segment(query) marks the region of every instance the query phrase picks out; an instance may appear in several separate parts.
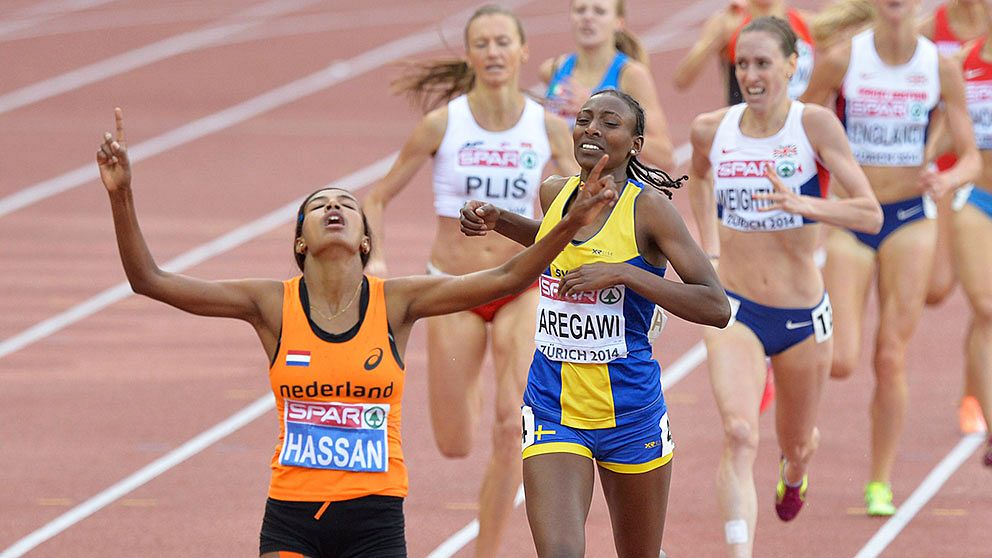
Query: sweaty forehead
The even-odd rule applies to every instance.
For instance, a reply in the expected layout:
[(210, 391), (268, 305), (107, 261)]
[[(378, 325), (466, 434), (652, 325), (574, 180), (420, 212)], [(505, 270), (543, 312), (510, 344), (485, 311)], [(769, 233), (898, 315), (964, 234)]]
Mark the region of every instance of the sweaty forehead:
[(314, 192), (307, 201), (307, 203), (319, 198), (336, 199), (348, 199), (357, 202), (357, 198), (349, 191), (341, 188), (326, 188), (321, 190)]

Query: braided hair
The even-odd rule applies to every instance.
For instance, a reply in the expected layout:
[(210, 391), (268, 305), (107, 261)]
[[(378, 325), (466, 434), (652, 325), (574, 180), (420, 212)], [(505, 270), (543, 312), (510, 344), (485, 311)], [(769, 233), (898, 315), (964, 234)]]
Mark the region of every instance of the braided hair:
[[(633, 154), (628, 161), (626, 172), (629, 177), (639, 182), (650, 185), (671, 199), (673, 195), (672, 190), (680, 188), (683, 182), (689, 179), (684, 175), (674, 180), (666, 171), (645, 165)], [(629, 94), (613, 89), (607, 89), (595, 93), (591, 96), (604, 95), (614, 96), (624, 101), (635, 115), (635, 122), (634, 135), (643, 137), (645, 128), (645, 114), (643, 109), (636, 99)]]

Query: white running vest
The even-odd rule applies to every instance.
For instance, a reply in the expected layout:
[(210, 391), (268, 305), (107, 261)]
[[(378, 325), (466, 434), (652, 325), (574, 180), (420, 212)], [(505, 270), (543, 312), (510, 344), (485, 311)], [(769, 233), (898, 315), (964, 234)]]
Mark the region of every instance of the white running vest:
[(511, 129), (498, 132), (488, 131), (479, 126), (470, 110), (467, 97), (463, 95), (449, 101), (447, 124), (444, 137), (435, 155), (433, 182), (435, 198), (435, 210), (438, 216), (458, 218), (460, 209), (469, 199), (488, 202), (504, 210), (530, 218), (534, 217), (535, 198), (539, 191), (543, 170), (551, 155), (545, 122), (544, 107), (530, 99), (525, 99), (525, 107), (519, 120)]
[(754, 199), (753, 195), (771, 193), (774, 189), (765, 172), (766, 167), (771, 166), (786, 186), (798, 194), (822, 197), (826, 194), (820, 184), (818, 159), (802, 125), (804, 103), (793, 101), (783, 127), (776, 134), (766, 138), (756, 138), (744, 135), (740, 130), (740, 122), (747, 105), (743, 103), (731, 107), (718, 126), (709, 155), (713, 170), (713, 179), (718, 217), (723, 225), (732, 229), (748, 232), (764, 232), (800, 228), (806, 222), (802, 216), (781, 210), (763, 211), (771, 202)]
[(939, 58), (936, 46), (926, 38), (918, 37), (916, 50), (908, 63), (897, 66), (886, 65), (879, 57), (874, 46), (874, 32), (870, 29), (852, 38), (851, 57), (838, 102), (838, 115), (844, 124), (853, 153), (859, 163), (866, 166), (889, 166), (893, 167), (920, 166), (924, 161), (924, 149), (932, 112), (940, 100)]
[(967, 104), (973, 125), (976, 142), (979, 150), (992, 150), (992, 64), (981, 59), (981, 50), (987, 39), (982, 37), (974, 46), (967, 56), (963, 66)]

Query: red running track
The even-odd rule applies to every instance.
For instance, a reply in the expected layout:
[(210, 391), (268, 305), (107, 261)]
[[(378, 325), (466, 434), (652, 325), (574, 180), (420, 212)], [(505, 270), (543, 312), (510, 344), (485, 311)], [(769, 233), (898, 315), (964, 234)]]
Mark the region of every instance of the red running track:
[[(266, 394), (265, 360), (249, 327), (190, 316), (143, 298), (121, 297), (37, 336), (34, 325), (77, 308), (123, 281), (104, 192), (92, 167), (92, 155), (116, 105), (124, 107), (132, 153), (149, 150), (135, 166), (136, 200), (146, 235), (159, 262), (168, 261), (290, 203), (309, 191), (372, 165), (400, 147), (419, 115), (387, 90), (396, 56), (440, 55), (437, 13), (452, 16), (447, 42), (458, 50), (462, 23), (475, 4), (464, 0), (386, 0), (370, 5), (309, 0), (176, 2), (90, 0), (86, 3), (7, 1), (0, 8), (4, 77), (0, 92), (0, 340), (0, 553)], [(277, 424), (271, 411), (40, 543), (29, 556), (254, 556)], [(812, 469), (810, 503), (795, 523), (780, 524), (771, 510), (777, 457), (771, 415), (764, 417), (757, 473), (760, 512), (756, 556), (853, 557), (884, 524), (860, 515), (861, 486), (867, 471), (867, 406), (871, 385), (867, 357), (855, 379), (829, 384), (821, 412), (822, 446)], [(474, 518), (481, 469), (486, 459), (489, 422), (472, 435), (480, 442), (470, 459), (445, 461), (434, 448), (426, 408), (424, 336), (417, 328), (407, 352), (409, 376), (404, 434), (411, 476), (407, 531), (411, 556), (426, 556)], [(963, 368), (961, 348), (968, 308), (959, 292), (942, 307), (927, 311), (910, 353), (911, 412), (896, 466), (894, 487), (901, 502), (958, 442), (955, 412)], [(667, 392), (678, 448), (664, 547), (672, 557), (721, 556), (723, 535), (712, 484), (722, 433), (703, 364)], [(988, 556), (992, 551), (992, 496), (988, 473), (971, 455), (883, 552), (884, 556)], [(685, 143), (690, 118), (721, 103), (715, 69), (687, 94), (677, 94), (666, 80), (703, 18), (723, 4), (719, 0), (655, 2), (629, 1), (631, 28), (658, 45), (651, 63), (676, 144)], [(290, 213), (271, 226), (261, 226), (241, 245), (215, 253), (188, 271), (203, 278), (292, 275)], [(425, 169), (389, 210), (388, 238), (391, 273), (420, 273), (431, 241), (429, 172)], [(524, 67), (525, 82), (533, 83), (538, 62), (570, 47), (566, 1), (515, 0), (530, 35), (531, 61)], [(675, 321), (665, 332), (655, 351), (664, 366), (676, 361), (699, 341), (699, 328)], [(605, 505), (598, 493), (588, 523), (588, 556), (613, 556)], [(503, 556), (534, 555), (522, 508), (512, 517)], [(276, 89), (327, 68), (336, 61), (349, 61), (308, 94)], [(8, 210), (20, 194), (54, 182), (64, 190)], [(270, 106), (236, 114), (225, 110), (272, 91)], [(13, 107), (16, 91), (41, 83), (42, 99)], [(167, 148), (149, 141), (188, 124), (186, 138)], [(192, 33), (220, 27), (219, 44)], [(76, 87), (52, 79), (80, 69)], [(424, 42), (394, 42), (391, 51), (379, 47), (419, 33)], [(213, 128), (202, 118), (220, 113), (228, 119)], [(689, 219), (684, 193), (676, 201)]]

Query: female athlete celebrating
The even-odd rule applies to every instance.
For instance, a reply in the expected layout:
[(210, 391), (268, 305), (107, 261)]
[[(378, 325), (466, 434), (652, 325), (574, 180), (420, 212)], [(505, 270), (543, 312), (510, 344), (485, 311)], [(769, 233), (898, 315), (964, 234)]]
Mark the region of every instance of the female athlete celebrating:
[(260, 536), (260, 554), (263, 558), (406, 557), (403, 506), (408, 484), (400, 436), (401, 407), (405, 375), (403, 357), (413, 323), (423, 317), (462, 311), (522, 290), (532, 283), (583, 226), (590, 224), (616, 198), (608, 177), (600, 180), (599, 168), (593, 170), (566, 218), (543, 239), (498, 267), (458, 277), (433, 275), (384, 280), (363, 273), (372, 244), (360, 204), (349, 191), (324, 187), (305, 198), (298, 211), (293, 253), (302, 274), (287, 281), (248, 279), (229, 281), (205, 281), (161, 270), (155, 264), (138, 225), (131, 188), (131, 171), (125, 146), (122, 113), (117, 109), (117, 138), (107, 133), (96, 155), (101, 177), (109, 195), (122, 263), (133, 291), (195, 314), (240, 319), (253, 325), (271, 364), (269, 374), (280, 424), (279, 444), (272, 458), (272, 474)]

